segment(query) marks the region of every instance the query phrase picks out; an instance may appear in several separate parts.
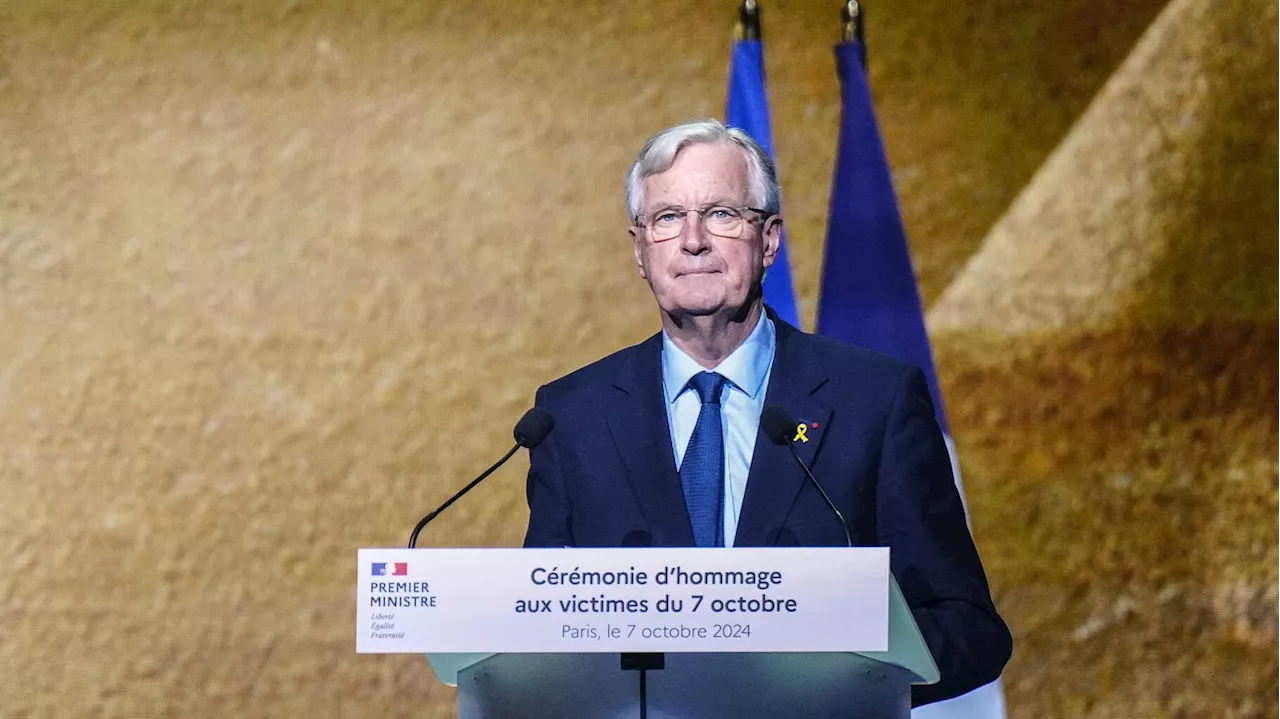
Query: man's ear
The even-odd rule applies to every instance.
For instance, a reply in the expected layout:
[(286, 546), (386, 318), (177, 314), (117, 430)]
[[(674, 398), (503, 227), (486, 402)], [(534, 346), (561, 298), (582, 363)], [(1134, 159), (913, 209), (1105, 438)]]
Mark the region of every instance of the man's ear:
[(643, 260), (643, 246), (644, 238), (642, 234), (643, 229), (635, 226), (628, 228), (628, 232), (632, 240), (634, 257), (640, 277), (647, 280), (647, 275)]
[(763, 250), (763, 264), (765, 268), (772, 266), (776, 259), (780, 246), (783, 221), (780, 215), (773, 215), (765, 220), (762, 228)]

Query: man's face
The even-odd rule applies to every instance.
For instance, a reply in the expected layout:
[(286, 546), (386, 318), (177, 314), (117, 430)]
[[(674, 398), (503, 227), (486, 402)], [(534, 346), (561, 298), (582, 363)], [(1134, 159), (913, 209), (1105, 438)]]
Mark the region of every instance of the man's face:
[[(746, 211), (747, 224), (738, 238), (721, 237), (708, 232), (699, 213), (687, 214), (683, 231), (675, 238), (654, 243), (651, 231), (634, 226), (631, 230), (635, 257), (641, 276), (647, 280), (661, 310), (675, 316), (704, 316), (727, 310), (735, 312), (749, 302), (765, 271), (774, 262), (779, 245), (781, 220)], [(673, 165), (665, 172), (645, 179), (642, 212), (649, 221), (669, 208), (700, 209), (714, 204), (737, 208), (755, 205), (749, 191), (749, 165), (744, 150), (730, 143), (692, 144), (679, 152)]]

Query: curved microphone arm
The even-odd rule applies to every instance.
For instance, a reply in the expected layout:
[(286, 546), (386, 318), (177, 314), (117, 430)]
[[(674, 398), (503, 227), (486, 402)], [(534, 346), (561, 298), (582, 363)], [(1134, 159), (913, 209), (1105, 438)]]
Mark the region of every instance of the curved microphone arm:
[(787, 446), (807, 477), (820, 494), (822, 498), (838, 520), (843, 531), (847, 547), (853, 547), (850, 531), (843, 515), (817, 480), (798, 453), (793, 442), (788, 442)]
[(439, 507), (421, 519), (414, 528), (409, 539), (408, 548), (416, 548), (417, 539), (422, 529), (437, 516), (508, 461), (523, 445), (518, 442), (499, 460), (478, 477), (459, 491)]

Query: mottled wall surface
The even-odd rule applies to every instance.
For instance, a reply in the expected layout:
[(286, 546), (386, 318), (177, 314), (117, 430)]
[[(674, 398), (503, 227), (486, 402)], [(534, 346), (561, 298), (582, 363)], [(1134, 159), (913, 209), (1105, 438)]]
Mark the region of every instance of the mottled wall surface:
[[(538, 384), (652, 332), (658, 321), (628, 256), (620, 189), (624, 169), (646, 136), (669, 123), (721, 112), (734, 3), (64, 2), (0, 1), (0, 559), (0, 716), (452, 716), (452, 698), (418, 657), (357, 657), (353, 652), (354, 548), (401, 545), (413, 521), (495, 457)], [(1160, 261), (1135, 283), (1133, 309), (1099, 326), (1020, 335), (960, 319), (934, 339), (978, 541), (1018, 646), (1005, 681), (1011, 716), (1276, 716), (1276, 298), (1275, 5), (1258, 0), (1232, 0), (1212, 57), (1245, 67), (1206, 123), (1221, 131), (1199, 161), (1194, 205)], [(1155, 19), (1162, 2), (938, 2), (873, 4), (870, 17), (871, 75), (926, 301), (940, 296)], [(775, 130), (802, 314), (812, 317), (839, 109), (831, 53), (838, 2), (765, 2), (765, 28)], [(526, 519), (519, 459), (431, 527), (429, 541), (443, 545), (515, 545)]]
[(933, 331), (988, 329), (1008, 333), (1094, 329), (1137, 319), (1188, 326), (1208, 321), (1264, 321), (1274, 316), (1277, 287), (1276, 249), (1263, 230), (1276, 223), (1276, 164), (1258, 157), (1276, 155), (1277, 138), (1275, 125), (1262, 123), (1275, 115), (1276, 92), (1267, 78), (1275, 68), (1276, 6), (1174, 0), (1152, 25), (956, 277), (929, 312)]
[(1277, 716), (1276, 380), (1277, 192), (1276, 6), (1270, 3), (1172, 0), (931, 309), (930, 321), (952, 422), (959, 424), (965, 478), (977, 472), (987, 493), (985, 560), (1004, 587), (1000, 607), (1014, 619), (1019, 655), (1006, 675), (1017, 713), (1024, 716)]

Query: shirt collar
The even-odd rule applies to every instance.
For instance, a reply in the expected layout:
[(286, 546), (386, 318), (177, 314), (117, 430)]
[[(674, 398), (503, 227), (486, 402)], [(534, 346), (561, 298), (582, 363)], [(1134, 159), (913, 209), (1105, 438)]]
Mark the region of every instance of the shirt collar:
[[(712, 370), (727, 378), (732, 385), (752, 399), (763, 389), (764, 381), (771, 366), (776, 345), (776, 332), (772, 322), (763, 312), (756, 326), (741, 345)], [(695, 374), (707, 370), (690, 357), (673, 342), (663, 329), (662, 367), (665, 397), (669, 404), (675, 402)]]

